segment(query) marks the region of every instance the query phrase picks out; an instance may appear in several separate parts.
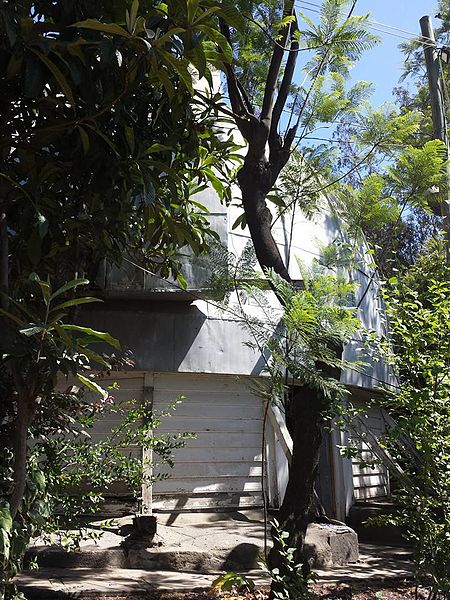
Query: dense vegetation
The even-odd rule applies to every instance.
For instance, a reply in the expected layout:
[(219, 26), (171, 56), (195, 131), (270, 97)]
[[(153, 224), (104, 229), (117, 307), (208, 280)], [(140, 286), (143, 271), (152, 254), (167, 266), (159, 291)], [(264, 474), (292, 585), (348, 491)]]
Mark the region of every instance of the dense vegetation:
[[(275, 547), (269, 566), (277, 570), (271, 597), (290, 598), (301, 588), (307, 598), (307, 572), (297, 568), (307, 525), (312, 517), (313, 489), (324, 425), (336, 411), (343, 345), (355, 329), (354, 311), (343, 308), (354, 288), (330, 274), (330, 268), (358, 267), (357, 247), (365, 235), (388, 283), (387, 293), (400, 390), (389, 396), (390, 410), (400, 418), (392, 436), (406, 436), (415, 453), (398, 457), (411, 487), (399, 491), (417, 548), (418, 573), (432, 573), (435, 595), (448, 592), (448, 498), (447, 405), (448, 353), (443, 334), (447, 329), (448, 272), (441, 265), (445, 253), (439, 242), (441, 221), (434, 214), (445, 190), (446, 145), (432, 138), (426, 84), (420, 74), (421, 49), (408, 48), (407, 73), (417, 84), (417, 94), (398, 90), (399, 107), (369, 108), (370, 83), (347, 84), (349, 68), (377, 39), (368, 32), (366, 17), (355, 16), (356, 1), (323, 0), (320, 18), (313, 21), (298, 11), (293, 1), (261, 3), (243, 0), (238, 5), (212, 0), (169, 1), (63, 2), (16, 0), (0, 7), (0, 151), (0, 283), (2, 287), (0, 355), (0, 440), (5, 450), (1, 460), (0, 553), (3, 566), (2, 595), (16, 595), (12, 579), (20, 565), (28, 538), (42, 531), (54, 506), (64, 507), (64, 492), (83, 477), (96, 489), (125, 477), (137, 490), (143, 470), (125, 459), (108, 440), (102, 449), (72, 442), (106, 405), (109, 395), (85, 371), (111, 368), (111, 359), (97, 350), (99, 341), (120, 348), (110, 335), (76, 325), (77, 307), (96, 299), (80, 294), (105, 258), (118, 265), (124, 253), (137, 253), (153, 269), (184, 282), (177, 258), (182, 247), (203, 254), (213, 237), (204, 208), (196, 203), (194, 193), (211, 184), (224, 202), (230, 201), (234, 168), (239, 162), (228, 124), (234, 123), (248, 146), (236, 178), (242, 194), (242, 213), (234, 227), (249, 226), (258, 262), (284, 310), (282, 337), (272, 340), (274, 386), (286, 368), (296, 379), (296, 386), (281, 385), (294, 448), (288, 488), (280, 514), (280, 531), (274, 530)], [(331, 210), (341, 221), (350, 241), (346, 248), (327, 249), (319, 271), (305, 278), (305, 291), (292, 288), (290, 274), (272, 235), (272, 219), (290, 216), (296, 209), (308, 216)], [(130, 419), (142, 418), (151, 430), (156, 423), (133, 406), (115, 438), (119, 446), (126, 440), (146, 444), (146, 430), (129, 432)], [(77, 389), (58, 390), (57, 379), (69, 375), (100, 396), (98, 407), (85, 402)], [(312, 141), (316, 128), (337, 122), (335, 149)], [(227, 81), (228, 104), (212, 89), (213, 66), (222, 70)], [(92, 451), (98, 464), (105, 452), (118, 458), (110, 471), (92, 469)], [(163, 438), (157, 449), (166, 461), (179, 440)], [(441, 3), (442, 36), (448, 29), (448, 1)], [(301, 56), (303, 82), (293, 80)], [(39, 442), (32, 451), (27, 442), (31, 436)], [(195, 87), (197, 75), (206, 79), (205, 85)], [(74, 460), (84, 471), (69, 470)], [(324, 205), (324, 192), (333, 200)], [(66, 469), (68, 478), (55, 477)]]

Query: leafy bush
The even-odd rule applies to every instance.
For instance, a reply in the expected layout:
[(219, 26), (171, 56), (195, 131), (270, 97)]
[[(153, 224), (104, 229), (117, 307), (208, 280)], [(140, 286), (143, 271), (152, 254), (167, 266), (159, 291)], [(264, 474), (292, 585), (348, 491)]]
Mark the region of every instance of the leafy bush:
[[(0, 440), (3, 450), (0, 456), (0, 563), (3, 569), (0, 584), (0, 598), (18, 598), (13, 578), (22, 567), (26, 548), (31, 538), (57, 532), (63, 529), (76, 530), (63, 541), (66, 546), (76, 545), (86, 534), (80, 523), (80, 515), (94, 513), (100, 506), (105, 493), (118, 481), (124, 482), (132, 495), (139, 499), (143, 481), (151, 485), (158, 475), (149, 477), (146, 463), (138, 456), (133, 457), (130, 447), (152, 449), (158, 463), (172, 464), (172, 450), (183, 445), (188, 434), (153, 434), (160, 424), (161, 414), (156, 414), (151, 407), (131, 399), (119, 406), (113, 402), (114, 384), (108, 391), (102, 388), (88, 370), (94, 361), (104, 369), (112, 369), (104, 355), (92, 349), (92, 344), (108, 342), (117, 347), (119, 343), (108, 334), (65, 322), (67, 310), (95, 299), (83, 297), (67, 298), (67, 293), (88, 282), (75, 279), (53, 292), (51, 284), (33, 276), (19, 302), (10, 298), (10, 310), (1, 309), (5, 326), (0, 343), (0, 389), (2, 400), (0, 407)], [(90, 431), (107, 412), (115, 414), (119, 424), (98, 443), (92, 443)], [(66, 390), (62, 389), (61, 377), (72, 378)], [(96, 402), (82, 393), (87, 389), (95, 393)]]
[(407, 538), (414, 544), (416, 573), (418, 578), (430, 576), (433, 584), (429, 599), (448, 598), (450, 593), (450, 368), (450, 292), (449, 273), (448, 269), (443, 281), (436, 281), (431, 273), (426, 274), (428, 284), (424, 294), (422, 287), (423, 272), (418, 287), (410, 277), (405, 281), (394, 281), (389, 296), (388, 308), (394, 352), (392, 359), (399, 375), (400, 387), (395, 393), (388, 394), (385, 403), (388, 410), (398, 423), (386, 433), (384, 444), (402, 472), (395, 498), (401, 508), (390, 520), (402, 527)]

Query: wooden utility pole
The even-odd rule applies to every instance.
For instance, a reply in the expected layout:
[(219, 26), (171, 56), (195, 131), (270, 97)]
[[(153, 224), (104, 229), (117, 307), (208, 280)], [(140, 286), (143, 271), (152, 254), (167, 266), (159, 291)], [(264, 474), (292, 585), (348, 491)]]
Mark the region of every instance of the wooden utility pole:
[(430, 101), (431, 105), (434, 134), (435, 139), (439, 139), (445, 143), (447, 152), (447, 190), (440, 203), (440, 214), (433, 206), (433, 210), (443, 217), (443, 225), (447, 243), (446, 254), (446, 262), (449, 267), (450, 263), (450, 159), (450, 152), (448, 135), (446, 123), (446, 112), (443, 84), (440, 74), (440, 63), (431, 17), (429, 16), (423, 16), (419, 21), (421, 30), (430, 94)]

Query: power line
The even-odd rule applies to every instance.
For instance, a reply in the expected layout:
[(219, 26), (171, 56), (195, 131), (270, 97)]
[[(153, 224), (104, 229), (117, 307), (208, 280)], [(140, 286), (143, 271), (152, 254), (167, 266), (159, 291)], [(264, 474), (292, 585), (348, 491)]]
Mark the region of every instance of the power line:
[[(423, 39), (427, 40), (428, 38), (422, 36), (418, 36), (417, 32), (412, 32), (408, 30), (405, 30), (395, 26), (389, 24), (383, 23), (374, 19), (369, 18), (365, 21), (371, 24), (401, 32), (401, 33), (405, 33), (411, 36), (416, 37), (420, 37)], [(297, 5), (298, 8), (302, 8), (304, 4), (309, 5), (320, 10), (314, 12), (318, 12), (321, 13), (321, 5), (316, 3), (305, 0), (301, 0), (301, 5)], [(428, 41), (432, 42), (431, 37)]]
[[(413, 41), (425, 47), (429, 47), (430, 45), (435, 46), (435, 44), (419, 35), (415, 33), (406, 31), (396, 27), (381, 23), (377, 21), (368, 19), (367, 21), (369, 29), (407, 41)], [(297, 5), (297, 8), (317, 14), (321, 15), (321, 11), (307, 6)], [(308, 2), (302, 2), (305, 3), (320, 9), (320, 5)], [(407, 37), (395, 32), (398, 31), (413, 37)], [(395, 30), (390, 32), (389, 29)]]

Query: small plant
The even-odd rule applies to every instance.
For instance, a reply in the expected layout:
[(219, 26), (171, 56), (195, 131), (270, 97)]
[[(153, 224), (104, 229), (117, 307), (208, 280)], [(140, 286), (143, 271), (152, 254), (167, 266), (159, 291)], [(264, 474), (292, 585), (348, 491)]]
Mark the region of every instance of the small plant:
[(281, 530), (277, 520), (272, 520), (272, 535), (275, 543), (278, 547), (278, 551), (283, 568), (266, 569), (272, 581), (272, 598), (278, 600), (315, 600), (319, 597), (308, 588), (310, 584), (317, 581), (317, 574), (305, 568), (303, 564), (295, 562), (295, 557), (296, 548), (288, 546), (287, 540), (290, 535), (286, 532)]
[(239, 592), (250, 592), (254, 590), (255, 586), (255, 582), (250, 578), (244, 575), (231, 571), (220, 576), (214, 580), (211, 587), (214, 591)]

